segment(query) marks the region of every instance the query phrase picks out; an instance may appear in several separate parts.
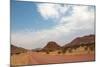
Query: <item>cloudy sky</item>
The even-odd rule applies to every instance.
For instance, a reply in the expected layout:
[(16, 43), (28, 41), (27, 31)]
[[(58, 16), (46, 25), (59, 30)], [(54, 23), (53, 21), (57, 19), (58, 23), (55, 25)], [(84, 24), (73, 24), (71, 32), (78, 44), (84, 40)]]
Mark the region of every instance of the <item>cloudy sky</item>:
[(69, 42), (75, 38), (81, 36), (92, 34), (94, 34), (95, 15), (95, 7), (93, 6), (75, 5), (62, 4), (46, 3), (27, 2), (23, 2), (12, 0), (11, 5), (11, 43), (14, 45), (28, 49), (40, 48), (45, 46), (49, 41), (54, 41), (58, 43), (58, 44), (62, 46)]

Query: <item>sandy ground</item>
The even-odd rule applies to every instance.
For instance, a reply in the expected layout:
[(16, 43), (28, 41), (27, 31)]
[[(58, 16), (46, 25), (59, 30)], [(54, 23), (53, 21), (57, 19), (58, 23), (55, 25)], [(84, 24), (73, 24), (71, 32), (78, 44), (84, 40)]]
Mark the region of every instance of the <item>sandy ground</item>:
[(15, 65), (13, 66), (18, 65), (30, 65), (34, 64), (32, 65), (39, 64), (45, 64), (58, 63), (63, 63), (67, 62), (65, 63), (69, 62), (67, 63), (72, 62), (78, 62), (81, 61), (79, 62), (84, 61), (94, 61), (95, 59), (95, 54), (93, 53), (87, 54), (89, 53), (85, 54), (79, 54), (69, 55), (65, 54), (64, 56), (64, 54), (60, 55), (56, 54), (58, 55), (44, 54), (32, 52), (28, 52), (30, 53), (24, 53), (17, 55), (15, 55), (11, 56), (11, 65)]

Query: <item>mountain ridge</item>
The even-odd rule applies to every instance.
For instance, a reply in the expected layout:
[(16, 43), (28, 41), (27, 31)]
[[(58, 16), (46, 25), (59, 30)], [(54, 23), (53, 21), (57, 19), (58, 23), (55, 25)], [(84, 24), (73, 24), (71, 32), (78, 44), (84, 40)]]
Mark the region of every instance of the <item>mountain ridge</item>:
[[(70, 42), (61, 47), (60, 45), (53, 41), (49, 41), (47, 44), (47, 45), (40, 49), (34, 50), (33, 48), (33, 51), (38, 51), (36, 52), (41, 51), (52, 51), (59, 50), (59, 49), (71, 47), (76, 46), (83, 46), (81, 45), (85, 46), (84, 45), (86, 46), (87, 44), (92, 45), (90, 44), (95, 44), (95, 35), (91, 34), (92, 35), (81, 36), (83, 37), (78, 37), (74, 39)], [(21, 53), (29, 51), (28, 50), (24, 48), (13, 46), (15, 45), (11, 45), (11, 54), (18, 54)]]
[(84, 44), (95, 43), (95, 35), (91, 34), (92, 35), (81, 36), (83, 37), (78, 37), (74, 39), (70, 42), (64, 45), (63, 47), (66, 47), (71, 46)]

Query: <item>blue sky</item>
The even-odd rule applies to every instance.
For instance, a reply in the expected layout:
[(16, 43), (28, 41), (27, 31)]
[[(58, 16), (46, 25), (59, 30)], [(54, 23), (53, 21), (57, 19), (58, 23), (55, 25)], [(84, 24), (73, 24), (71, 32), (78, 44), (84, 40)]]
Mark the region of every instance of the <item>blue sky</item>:
[(26, 48), (27, 49), (31, 49), (44, 47), (47, 43), (47, 42), (51, 41), (55, 41), (62, 46), (69, 42), (75, 38), (79, 36), (89, 35), (90, 34), (94, 34), (95, 15), (94, 16), (95, 10), (95, 6), (91, 6), (75, 5), (59, 4), (49, 3), (42, 3), (30, 2), (18, 1), (12, 0), (11, 5), (11, 43), (17, 46)]
[[(11, 22), (12, 30), (13, 31), (17, 31), (25, 29), (29, 29), (38, 30), (46, 28), (49, 28), (55, 25), (55, 23), (53, 23), (54, 21), (50, 19), (48, 20), (44, 20), (42, 16), (37, 12), (36, 4), (35, 3), (23, 2), (19, 2), (13, 1), (12, 3), (12, 7), (11, 12), (12, 10), (11, 17), (12, 21), (11, 19), (12, 24)], [(44, 22), (46, 23), (43, 23)]]

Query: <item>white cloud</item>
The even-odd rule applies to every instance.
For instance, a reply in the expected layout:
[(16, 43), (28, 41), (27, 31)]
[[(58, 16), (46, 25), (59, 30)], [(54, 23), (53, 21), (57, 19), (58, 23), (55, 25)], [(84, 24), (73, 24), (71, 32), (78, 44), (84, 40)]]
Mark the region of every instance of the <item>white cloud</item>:
[(88, 6), (74, 6), (73, 8), (72, 15), (70, 16), (65, 16), (61, 19), (60, 23), (66, 25), (70, 27), (70, 25), (72, 29), (90, 29), (94, 27), (94, 22), (95, 16), (94, 15), (94, 11), (89, 11)]
[(50, 18), (48, 17), (55, 18), (59, 17), (59, 14), (54, 7), (56, 5), (50, 4), (40, 4), (38, 7), (38, 12), (46, 19)]
[[(56, 41), (58, 44), (63, 45), (70, 41), (74, 38), (80, 36), (94, 33), (94, 16), (95, 18), (94, 13), (94, 11), (90, 11), (88, 8), (88, 6), (79, 6), (71, 5), (72, 9), (72, 14), (68, 16), (63, 16), (58, 20), (60, 20), (56, 26), (50, 29), (46, 29), (34, 32), (29, 32), (31, 31), (25, 32), (24, 31), (20, 32), (12, 33), (11, 38), (12, 44), (16, 44), (15, 45), (23, 47), (29, 49), (41, 47), (45, 46), (48, 41)], [(67, 6), (62, 7), (59, 5), (48, 4), (44, 4), (44, 6), (42, 3), (41, 7), (39, 4), (38, 8), (40, 9), (38, 9), (40, 13), (45, 19), (59, 17), (59, 15), (65, 14), (66, 11), (68, 11), (68, 9), (65, 10), (65, 8), (69, 8)], [(93, 7), (92, 9), (94, 10)], [(47, 11), (49, 12), (46, 12)]]
[(50, 18), (55, 19), (57, 19), (61, 16), (59, 15), (65, 14), (65, 13), (68, 9), (70, 7), (66, 7), (66, 5), (62, 5), (54, 4), (43, 3), (41, 4), (37, 4), (37, 7), (38, 11), (41, 15), (42, 16), (43, 16), (45, 20), (46, 18), (46, 20)]

